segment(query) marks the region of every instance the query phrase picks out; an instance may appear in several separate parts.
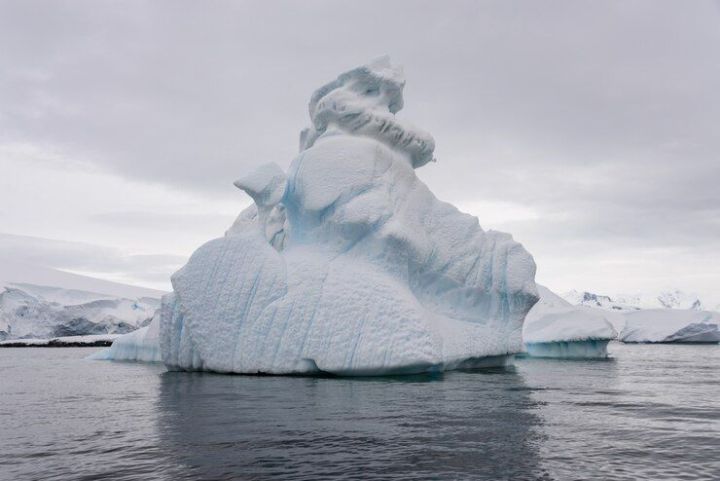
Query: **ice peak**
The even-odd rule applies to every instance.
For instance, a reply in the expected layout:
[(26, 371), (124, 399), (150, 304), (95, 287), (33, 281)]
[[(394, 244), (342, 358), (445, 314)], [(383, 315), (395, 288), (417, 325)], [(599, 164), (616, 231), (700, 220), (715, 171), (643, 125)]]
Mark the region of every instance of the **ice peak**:
[(234, 185), (245, 192), (254, 200), (257, 211), (257, 223), (261, 233), (274, 245), (273, 239), (282, 228), (285, 221), (284, 208), (279, 204), (285, 192), (287, 183), (287, 177), (284, 171), (276, 164), (271, 162), (263, 165), (245, 176), (235, 181)]
[(392, 65), (388, 56), (382, 56), (367, 64), (348, 70), (314, 92), (309, 103), (309, 111), (311, 126), (303, 130), (300, 139), (300, 151), (305, 150), (313, 146), (316, 141), (328, 131), (350, 135), (371, 137), (407, 155), (413, 167), (417, 168), (433, 160), (434, 140), (428, 133), (397, 120), (394, 115), (404, 106), (403, 93), (405, 82), (402, 68)]
[(697, 294), (687, 292), (674, 288), (659, 292), (646, 291), (627, 294), (617, 294), (612, 296), (597, 294), (590, 292), (573, 290), (566, 293), (563, 297), (572, 304), (581, 305), (619, 311), (632, 311), (642, 309), (655, 309), (659, 308), (674, 309), (704, 310), (708, 304), (704, 303)]
[(404, 73), (401, 66), (392, 66), (389, 55), (385, 54), (372, 60), (365, 67), (371, 71), (380, 78), (383, 78), (394, 81), (401, 86), (405, 83)]
[(281, 199), (284, 193), (285, 189), (286, 176), (283, 170), (275, 163), (267, 163), (248, 174), (240, 178), (234, 182), (235, 186), (244, 191), (251, 197), (259, 207), (271, 207), (277, 204)]

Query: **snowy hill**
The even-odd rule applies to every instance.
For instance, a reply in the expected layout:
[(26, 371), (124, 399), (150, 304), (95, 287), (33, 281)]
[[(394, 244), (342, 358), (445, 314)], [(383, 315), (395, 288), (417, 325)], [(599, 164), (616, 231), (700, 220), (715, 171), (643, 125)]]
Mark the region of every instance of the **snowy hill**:
[[(95, 293), (72, 290), (65, 291), (61, 288), (23, 284), (10, 284), (0, 294), (0, 340), (26, 338), (37, 338), (41, 339), (53, 337), (105, 334), (120, 334), (130, 332), (148, 323), (159, 306), (159, 299), (147, 297), (131, 299), (119, 297), (102, 296)], [(50, 294), (47, 298), (42, 293)]]
[(617, 302), (609, 296), (597, 294), (585, 291), (570, 290), (561, 296), (572, 305), (582, 306), (612, 310), (635, 310), (639, 308), (632, 306)]
[(163, 292), (152, 289), (122, 284), (70, 273), (30, 263), (0, 257), (0, 340), (27, 338), (47, 339), (52, 337), (127, 333), (147, 324), (159, 306), (159, 299)]
[(618, 311), (634, 311), (642, 309), (676, 309), (695, 310), (718, 309), (713, 302), (703, 302), (698, 295), (682, 291), (677, 288), (656, 293), (632, 294), (619, 294), (612, 296), (598, 294), (585, 291), (572, 290), (564, 294), (563, 298), (572, 304)]

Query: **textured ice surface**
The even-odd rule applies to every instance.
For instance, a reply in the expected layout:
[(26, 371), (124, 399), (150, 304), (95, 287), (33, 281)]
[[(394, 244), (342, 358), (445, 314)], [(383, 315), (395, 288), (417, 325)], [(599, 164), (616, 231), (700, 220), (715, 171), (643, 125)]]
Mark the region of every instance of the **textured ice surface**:
[(172, 276), (174, 293), (163, 298), (159, 341), (164, 362), (173, 369), (247, 373), (303, 373), (320, 371), (351, 375), (419, 372), (487, 364), (501, 364), (522, 348), (521, 330), (524, 317), (537, 298), (532, 257), (507, 234), (482, 230), (477, 219), (436, 198), (413, 171), (433, 159), (434, 141), (430, 135), (395, 118), (402, 105), (403, 75), (385, 58), (347, 72), (315, 92), (310, 103), (311, 126), (301, 134), (301, 153), (293, 160), (286, 176), (275, 165), (266, 165), (235, 183), (253, 197), (257, 205), (243, 211), (224, 237), (210, 241), (196, 251), (185, 266)]
[(626, 324), (619, 337), (621, 341), (629, 343), (720, 343), (720, 314), (715, 312), (690, 310), (670, 309), (648, 309), (624, 314)]
[(578, 358), (607, 357), (606, 347), (609, 340), (613, 339), (618, 335), (613, 326), (608, 320), (604, 311), (582, 306), (574, 306), (542, 286), (537, 286), (541, 298), (528, 314), (524, 325), (523, 336), (527, 353), (533, 356), (544, 357)]

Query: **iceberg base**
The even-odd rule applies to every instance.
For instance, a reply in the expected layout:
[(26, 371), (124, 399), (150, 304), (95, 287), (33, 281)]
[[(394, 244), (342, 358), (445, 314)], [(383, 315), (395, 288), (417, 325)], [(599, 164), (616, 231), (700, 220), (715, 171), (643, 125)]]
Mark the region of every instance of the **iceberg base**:
[(326, 373), (327, 374), (342, 376), (385, 376), (436, 373), (454, 370), (469, 370), (509, 366), (513, 364), (514, 355), (510, 354), (506, 355), (500, 355), (477, 357), (439, 364), (426, 364), (410, 365), (394, 367), (388, 367), (380, 369), (359, 369), (355, 368), (351, 370)]
[(570, 359), (604, 359), (608, 357), (607, 346), (610, 340), (606, 340), (561, 341), (556, 342), (526, 343), (525, 345), (528, 355), (532, 357), (543, 358)]
[(162, 362), (162, 358), (158, 338), (147, 334), (151, 326), (147, 326), (131, 333), (118, 337), (109, 348), (98, 352), (88, 357), (88, 359), (95, 360), (130, 361), (143, 362)]
[[(327, 371), (319, 369), (313, 359), (303, 359), (298, 369), (290, 372), (276, 373), (259, 371), (241, 372), (217, 371), (209, 370), (221, 374), (256, 375), (320, 376), (357, 377), (372, 377), (427, 374), (440, 373), (453, 370), (469, 370), (504, 367), (513, 365), (515, 355), (509, 354), (471, 358), (440, 364), (421, 364), (376, 368), (368, 368), (356, 367), (351, 369)], [(208, 370), (201, 368), (197, 369), (174, 366), (167, 366), (168, 370), (190, 372)], [(116, 357), (103, 359), (119, 360)], [(136, 360), (127, 357), (125, 360)]]

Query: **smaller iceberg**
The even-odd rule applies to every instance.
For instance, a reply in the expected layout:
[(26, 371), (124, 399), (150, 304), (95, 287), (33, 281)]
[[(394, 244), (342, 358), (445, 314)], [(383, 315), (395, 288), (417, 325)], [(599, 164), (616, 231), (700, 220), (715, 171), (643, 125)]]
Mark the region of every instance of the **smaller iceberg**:
[(160, 310), (157, 310), (155, 315), (149, 325), (136, 330), (132, 332), (121, 336), (115, 339), (111, 346), (88, 357), (88, 359), (97, 360), (131, 361), (144, 362), (162, 362), (159, 339), (160, 323)]
[(527, 354), (533, 357), (575, 359), (606, 358), (608, 341), (617, 338), (617, 332), (602, 311), (582, 306), (573, 306), (544, 286), (537, 285), (540, 300), (529, 312), (526, 318), (523, 331), (523, 337)]
[(720, 314), (708, 311), (672, 309), (648, 309), (625, 313), (625, 326), (621, 332), (619, 339), (625, 343), (720, 343)]

